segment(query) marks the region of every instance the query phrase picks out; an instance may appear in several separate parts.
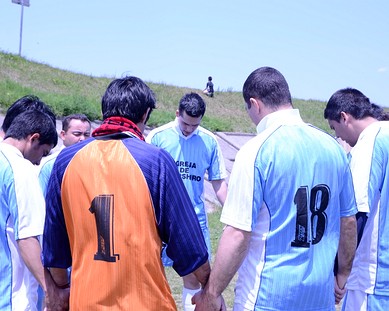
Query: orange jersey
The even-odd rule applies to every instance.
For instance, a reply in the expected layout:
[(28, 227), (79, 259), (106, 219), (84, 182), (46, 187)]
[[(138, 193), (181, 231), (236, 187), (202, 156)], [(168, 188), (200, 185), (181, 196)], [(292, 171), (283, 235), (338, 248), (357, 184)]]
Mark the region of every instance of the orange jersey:
[(175, 304), (168, 285), (160, 258), (161, 246), (162, 242), (158, 234), (154, 211), (147, 183), (137, 163), (120, 140), (96, 140), (77, 152), (69, 163), (63, 176), (61, 188), (62, 207), (72, 256), (70, 310), (176, 310)]

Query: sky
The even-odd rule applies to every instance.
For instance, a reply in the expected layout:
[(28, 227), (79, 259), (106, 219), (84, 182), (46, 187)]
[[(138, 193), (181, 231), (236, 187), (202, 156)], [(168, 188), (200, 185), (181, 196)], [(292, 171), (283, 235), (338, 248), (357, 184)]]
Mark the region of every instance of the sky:
[[(11, 0), (0, 0), (0, 50), (7, 53), (18, 54), (21, 42), (21, 56), (53, 67), (93, 76), (113, 78), (134, 75), (145, 81), (201, 89), (205, 88), (208, 76), (212, 76), (216, 91), (241, 91), (244, 82), (249, 74), (258, 67), (270, 66), (279, 70), (287, 79), (293, 98), (327, 100), (334, 92), (345, 87), (357, 88), (378, 105), (389, 107), (389, 0), (368, 1), (364, 0), (234, 0), (173, 0), (169, 1), (149, 0), (136, 1), (126, 0), (106, 1), (92, 0), (30, 0), (30, 7), (23, 7), (23, 19), (21, 19), (22, 7)], [(23, 21), (22, 36), (20, 41), (21, 20)]]

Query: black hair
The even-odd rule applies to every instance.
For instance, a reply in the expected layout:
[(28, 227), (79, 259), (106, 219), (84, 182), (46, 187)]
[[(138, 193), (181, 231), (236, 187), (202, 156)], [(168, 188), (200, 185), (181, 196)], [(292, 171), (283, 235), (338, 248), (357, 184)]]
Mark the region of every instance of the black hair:
[(292, 103), (291, 95), (290, 93), (288, 83), (282, 74), (276, 69), (269, 67), (261, 67), (251, 73), (246, 80), (243, 86), (243, 97), (249, 109), (251, 107), (250, 98), (258, 99), (266, 106), (275, 110), (280, 106), (289, 104), (290, 106)]
[(91, 122), (85, 114), (81, 114), (75, 113), (77, 114), (72, 114), (65, 117), (62, 121), (62, 130), (66, 132), (69, 128), (69, 125), (72, 120), (79, 120), (83, 122), (88, 122), (90, 126), (91, 124)]
[(7, 131), (4, 139), (11, 138), (18, 140), (26, 139), (30, 135), (37, 133), (40, 135), (39, 140), (40, 145), (46, 144), (56, 146), (58, 141), (58, 137), (56, 127), (52, 121), (51, 117), (47, 114), (41, 111), (37, 110), (28, 110), (17, 115), (11, 124)]
[(206, 105), (203, 99), (196, 93), (191, 93), (185, 94), (181, 99), (178, 107), (179, 113), (182, 117), (183, 112), (186, 112), (187, 115), (195, 118), (204, 116), (206, 109)]
[(147, 122), (151, 112), (156, 107), (156, 101), (155, 96), (151, 89), (140, 79), (129, 75), (128, 77), (117, 79), (110, 83), (102, 99), (102, 113), (104, 119), (114, 116), (120, 116), (128, 119), (135, 123), (139, 123), (146, 112), (150, 109), (146, 119)]
[(378, 120), (384, 117), (384, 113), (383, 109), (379, 106), (375, 104), (370, 102), (369, 98), (365, 96), (362, 92), (356, 89), (352, 88), (346, 88), (339, 90), (332, 95), (329, 100), (324, 111), (324, 118), (326, 119), (333, 120), (339, 122), (341, 118), (341, 111), (349, 114), (358, 120), (368, 117), (372, 117)]
[(4, 118), (2, 126), (4, 133), (6, 133), (14, 119), (20, 114), (26, 111), (31, 110), (36, 110), (41, 111), (47, 114), (51, 119), (55, 126), (56, 123), (56, 118), (49, 106), (48, 106), (36, 96), (32, 95), (26, 95), (13, 103), (8, 109)]

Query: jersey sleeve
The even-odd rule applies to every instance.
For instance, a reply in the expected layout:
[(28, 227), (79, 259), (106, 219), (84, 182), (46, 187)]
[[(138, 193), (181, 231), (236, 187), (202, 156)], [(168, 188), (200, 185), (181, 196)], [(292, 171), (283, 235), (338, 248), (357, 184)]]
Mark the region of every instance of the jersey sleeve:
[(220, 146), (217, 141), (215, 137), (214, 139), (214, 144), (210, 166), (208, 170), (208, 180), (212, 181), (213, 180), (218, 180), (225, 179), (227, 176), (227, 172), (225, 166), (224, 159)]
[[(175, 163), (169, 153), (162, 149), (150, 145), (147, 149), (148, 156), (145, 157), (144, 151), (140, 152), (135, 149), (130, 150), (132, 154), (139, 164), (143, 172), (149, 187), (154, 207), (158, 230), (162, 241), (168, 244), (166, 251), (168, 255), (173, 261), (173, 267), (180, 276), (186, 275), (194, 271), (208, 260), (208, 254), (203, 235), (190, 199), (179, 174)], [(142, 156), (143, 160), (139, 160)]]
[(70, 160), (69, 156), (66, 156), (68, 150), (64, 150), (58, 157), (54, 164), (52, 173), (47, 186), (46, 203), (46, 214), (43, 244), (43, 262), (45, 267), (64, 268), (69, 268), (72, 264), (70, 245), (63, 212), (62, 208), (61, 193), (61, 185), (64, 172)]

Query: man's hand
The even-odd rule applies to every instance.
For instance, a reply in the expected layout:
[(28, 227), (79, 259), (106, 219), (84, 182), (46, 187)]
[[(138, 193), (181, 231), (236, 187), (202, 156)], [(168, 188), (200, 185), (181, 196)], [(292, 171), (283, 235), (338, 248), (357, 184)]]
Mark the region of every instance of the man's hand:
[[(346, 293), (345, 280), (342, 280), (342, 277), (339, 277), (339, 282), (338, 280), (338, 276), (335, 277), (334, 285), (335, 291), (334, 289), (335, 299), (335, 304), (339, 304), (340, 302), (343, 298)], [(341, 286), (340, 288), (339, 284), (343, 284), (342, 288)], [(347, 276), (345, 279), (347, 280)]]
[[(45, 299), (45, 311), (62, 311), (69, 310), (69, 306), (70, 290), (68, 283), (61, 287), (57, 286), (49, 270), (45, 269), (44, 273), (46, 286)], [(63, 270), (66, 272), (66, 269), (62, 269)]]
[(206, 310), (207, 311), (227, 311), (226, 306), (224, 300), (222, 296), (215, 297), (211, 297), (206, 291), (202, 290), (194, 295), (192, 298), (192, 304), (195, 304), (196, 306), (195, 310), (198, 311)]
[(63, 289), (57, 287), (52, 289), (51, 290), (49, 294), (45, 296), (45, 311), (64, 311), (69, 310), (69, 304), (70, 290), (69, 288)]

